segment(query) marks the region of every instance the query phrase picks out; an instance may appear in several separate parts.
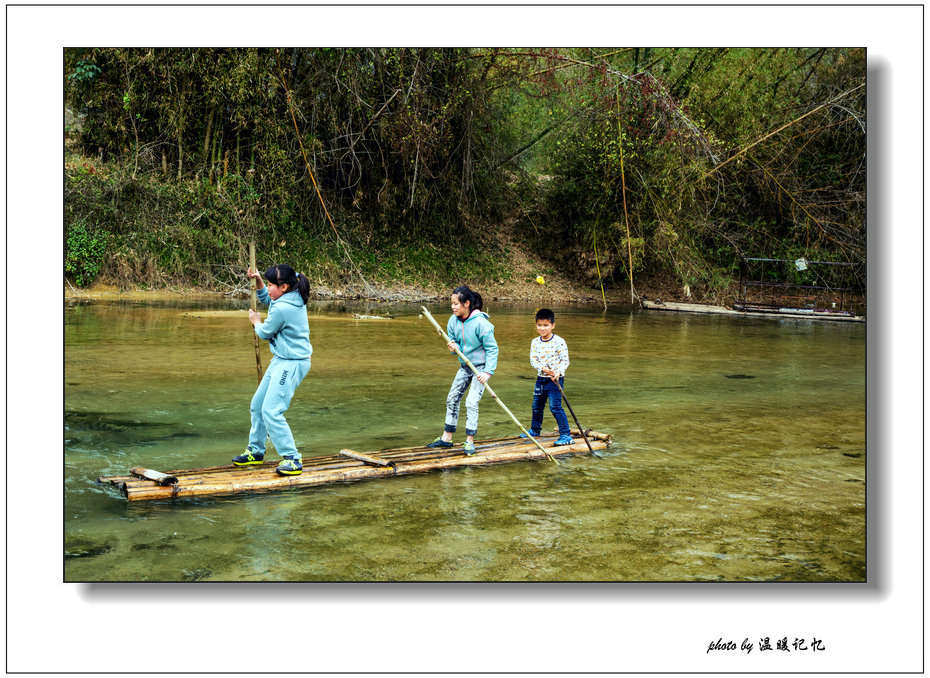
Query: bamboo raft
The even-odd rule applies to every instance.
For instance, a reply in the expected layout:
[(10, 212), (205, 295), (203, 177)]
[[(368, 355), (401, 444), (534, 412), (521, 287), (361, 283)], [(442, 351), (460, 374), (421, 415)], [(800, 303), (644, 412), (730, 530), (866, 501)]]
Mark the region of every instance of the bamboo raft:
[(269, 491), (367, 479), (382, 478), (467, 466), (479, 466), (525, 460), (546, 460), (547, 453), (557, 457), (584, 455), (609, 446), (612, 438), (607, 434), (585, 430), (592, 449), (586, 445), (580, 431), (572, 429), (575, 440), (571, 445), (553, 446), (557, 434), (548, 434), (536, 438), (546, 450), (542, 450), (527, 439), (514, 436), (476, 442), (476, 455), (465, 456), (460, 446), (445, 448), (406, 447), (363, 453), (342, 449), (339, 454), (303, 458), (303, 474), (295, 476), (280, 476), (274, 471), (279, 459), (267, 460), (260, 466), (240, 467), (228, 465), (196, 469), (171, 471), (166, 473), (138, 467), (130, 469), (130, 475), (97, 478), (99, 483), (114, 486), (130, 501), (171, 499)]

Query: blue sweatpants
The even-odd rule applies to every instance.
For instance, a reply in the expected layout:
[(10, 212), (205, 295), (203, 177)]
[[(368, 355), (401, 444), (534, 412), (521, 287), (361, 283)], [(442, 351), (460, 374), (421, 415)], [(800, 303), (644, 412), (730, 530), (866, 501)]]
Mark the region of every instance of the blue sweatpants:
[[(562, 395), (557, 385), (548, 376), (539, 376), (535, 385), (532, 409), (532, 415), (531, 432), (539, 433), (541, 429), (545, 407), (548, 399), (549, 408), (557, 423), (560, 435), (568, 435), (570, 431), (569, 424), (562, 405)], [(564, 377), (559, 377), (559, 385), (564, 385)]]
[(312, 366), (309, 358), (301, 360), (285, 360), (273, 355), (272, 360), (251, 401), (251, 428), (249, 438), (249, 450), (264, 455), (267, 440), (269, 436), (277, 451), (282, 457), (300, 460), (301, 456), (296, 447), (292, 433), (283, 415), (288, 408), (295, 391)]

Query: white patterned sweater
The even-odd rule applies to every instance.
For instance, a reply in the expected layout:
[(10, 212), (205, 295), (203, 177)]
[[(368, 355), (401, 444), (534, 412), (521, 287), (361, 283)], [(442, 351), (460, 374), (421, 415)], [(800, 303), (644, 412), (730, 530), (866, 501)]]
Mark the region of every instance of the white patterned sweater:
[(543, 341), (541, 337), (534, 338), (531, 343), (530, 356), (531, 366), (537, 370), (538, 376), (545, 376), (542, 369), (548, 367), (563, 377), (569, 364), (569, 356), (566, 342), (555, 333), (548, 341)]

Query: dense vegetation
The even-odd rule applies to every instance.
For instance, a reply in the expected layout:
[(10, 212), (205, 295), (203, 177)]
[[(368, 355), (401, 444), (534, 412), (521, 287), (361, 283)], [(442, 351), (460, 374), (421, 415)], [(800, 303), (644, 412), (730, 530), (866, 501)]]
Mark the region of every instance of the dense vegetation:
[(427, 287), (477, 279), (508, 280), (515, 250), (528, 249), (548, 258), (566, 274), (629, 289), (630, 280), (665, 275), (699, 298), (725, 295), (741, 255), (858, 263), (860, 285), (865, 272), (865, 52), (857, 49), (66, 49), (64, 75), (66, 102), (76, 116), (66, 138), (66, 274), (79, 286), (100, 278), (125, 284), (239, 285), (249, 240), (270, 259), (292, 260), (320, 284), (347, 284), (366, 296), (392, 281)]

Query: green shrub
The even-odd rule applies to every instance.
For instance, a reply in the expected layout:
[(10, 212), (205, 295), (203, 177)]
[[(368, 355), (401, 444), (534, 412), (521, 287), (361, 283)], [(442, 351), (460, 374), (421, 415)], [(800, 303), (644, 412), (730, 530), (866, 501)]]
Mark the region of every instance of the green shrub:
[(65, 272), (70, 275), (78, 286), (83, 287), (89, 285), (97, 277), (111, 236), (104, 230), (92, 227), (88, 228), (86, 222), (77, 222), (68, 225), (66, 235)]

